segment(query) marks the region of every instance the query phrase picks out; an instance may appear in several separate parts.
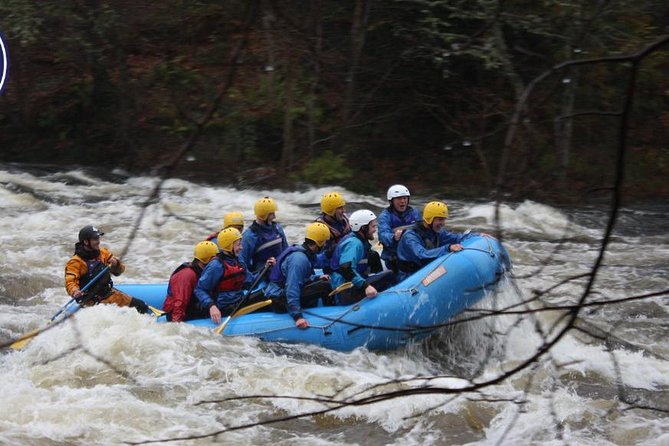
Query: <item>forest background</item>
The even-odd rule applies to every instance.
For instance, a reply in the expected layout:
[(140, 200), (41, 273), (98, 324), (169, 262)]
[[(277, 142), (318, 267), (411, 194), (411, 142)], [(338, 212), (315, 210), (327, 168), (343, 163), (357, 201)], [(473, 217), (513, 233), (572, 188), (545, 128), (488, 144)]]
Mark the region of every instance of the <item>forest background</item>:
[[(0, 4), (0, 28), (10, 56), (8, 84), (0, 97), (0, 162), (10, 162), (119, 167), (135, 173), (157, 172), (155, 167), (169, 165), (169, 175), (242, 187), (299, 187), (304, 184), (337, 184), (356, 191), (378, 193), (398, 181), (420, 194), (439, 194), (445, 198), (484, 197), (503, 189), (504, 196), (557, 201), (597, 200), (609, 197), (629, 76), (628, 64), (614, 59), (636, 53), (669, 33), (669, 2), (657, 0), (549, 0), (507, 1), (337, 0), (115, 1), (86, 0), (48, 1), (3, 0)], [(626, 201), (669, 198), (669, 51), (665, 44), (643, 60), (634, 88), (633, 106), (628, 128), (624, 194)], [(603, 63), (560, 66), (578, 59), (609, 59)]]

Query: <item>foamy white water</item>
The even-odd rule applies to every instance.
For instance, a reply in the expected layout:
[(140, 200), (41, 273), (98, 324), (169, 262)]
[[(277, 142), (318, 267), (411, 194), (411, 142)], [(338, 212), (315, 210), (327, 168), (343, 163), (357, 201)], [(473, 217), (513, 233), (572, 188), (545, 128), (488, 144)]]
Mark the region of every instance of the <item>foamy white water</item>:
[[(329, 408), (323, 402), (289, 399), (259, 399), (210, 402), (236, 396), (263, 395), (352, 398), (425, 387), (457, 389), (494, 379), (532, 356), (563, 324), (557, 311), (501, 316), (451, 326), (429, 341), (396, 352), (372, 353), (361, 348), (347, 355), (311, 346), (260, 343), (256, 339), (218, 337), (187, 324), (161, 324), (132, 310), (101, 305), (78, 312), (71, 321), (39, 335), (25, 350), (0, 355), (0, 444), (109, 444), (197, 436), (259, 421)], [(328, 414), (221, 434), (218, 440), (224, 443), (255, 444), (299, 442), (309, 444), (637, 444), (669, 444), (667, 412), (631, 407), (630, 403), (669, 410), (669, 351), (666, 295), (620, 305), (588, 309), (579, 320), (583, 328), (613, 331), (608, 344), (572, 330), (539, 362), (503, 382), (463, 394), (424, 394), (391, 399), (364, 406), (349, 406)], [(104, 230), (103, 244), (119, 255), (125, 250), (135, 220), (157, 178), (99, 175), (90, 171), (49, 172), (23, 166), (0, 166), (0, 338), (1, 342), (41, 326), (69, 299), (63, 288), (63, 268), (72, 251), (79, 227), (92, 223)], [(338, 186), (297, 191), (248, 190), (202, 185), (174, 179), (165, 182), (159, 201), (148, 206), (146, 216), (123, 258), (128, 267), (117, 283), (164, 282), (178, 263), (191, 257), (193, 244), (220, 227), (223, 213), (240, 209), (250, 223), (254, 200), (269, 194), (279, 203), (278, 217), (292, 243), (300, 241), (304, 225), (317, 216), (319, 196), (333, 189), (343, 192), (352, 209), (384, 207), (384, 190), (376, 196), (358, 195)], [(486, 309), (504, 308), (570, 277), (588, 272), (596, 256), (605, 213), (600, 209), (564, 210), (533, 202), (501, 205), (500, 212), (503, 238), (511, 254), (517, 281), (480, 305)], [(590, 299), (615, 299), (669, 288), (669, 236), (662, 222), (665, 209), (624, 209), (620, 224)], [(469, 203), (443, 197), (451, 205), (451, 228), (496, 231), (493, 203)], [(533, 309), (578, 301), (586, 279), (580, 277), (528, 306)], [(218, 438), (212, 437), (178, 444), (212, 444)], [(414, 196), (413, 204), (420, 207), (426, 200)]]

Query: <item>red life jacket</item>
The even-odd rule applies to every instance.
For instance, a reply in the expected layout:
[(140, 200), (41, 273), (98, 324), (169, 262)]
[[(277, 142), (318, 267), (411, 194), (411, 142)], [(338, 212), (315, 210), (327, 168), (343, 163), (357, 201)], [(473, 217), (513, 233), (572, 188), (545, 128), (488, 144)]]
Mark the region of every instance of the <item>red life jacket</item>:
[(241, 290), (245, 281), (246, 274), (246, 270), (243, 265), (239, 263), (236, 259), (233, 261), (229, 258), (225, 258), (219, 255), (217, 259), (223, 266), (224, 273), (216, 289), (218, 291), (236, 291)]

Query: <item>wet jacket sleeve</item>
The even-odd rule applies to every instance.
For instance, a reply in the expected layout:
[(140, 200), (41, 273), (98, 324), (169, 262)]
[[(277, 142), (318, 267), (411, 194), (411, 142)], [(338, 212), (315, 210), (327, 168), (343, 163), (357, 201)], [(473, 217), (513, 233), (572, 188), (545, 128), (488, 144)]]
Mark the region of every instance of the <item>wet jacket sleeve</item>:
[(244, 264), (247, 269), (252, 271), (256, 269), (253, 264), (253, 260), (254, 254), (258, 240), (256, 234), (249, 227), (242, 233), (242, 250), (239, 256), (239, 260)]
[(396, 242), (394, 238), (394, 234), (392, 230), (391, 223), (391, 217), (390, 212), (385, 208), (380, 214), (378, 218), (378, 236), (379, 240), (384, 247), (384, 248), (396, 246)]
[[(103, 264), (110, 265), (111, 259), (114, 255), (106, 248), (102, 247), (100, 250), (100, 258)], [(113, 275), (118, 276), (125, 271), (125, 266), (119, 258), (117, 265), (113, 267), (110, 267), (110, 271)]]
[(421, 264), (427, 261), (430, 261), (449, 252), (450, 248), (450, 244), (431, 249), (426, 249), (423, 244), (419, 236), (413, 230), (408, 230), (402, 237), (398, 246), (398, 256), (400, 260)]
[(215, 290), (220, 280), (224, 273), (223, 265), (218, 260), (214, 259), (207, 264), (202, 273), (198, 281), (194, 291), (195, 296), (203, 308), (210, 308), (214, 303)]
[[(245, 278), (243, 286), (243, 289), (248, 289), (258, 277), (262, 271), (262, 267), (257, 271), (255, 273), (250, 271), (245, 265)], [(265, 275), (265, 280), (268, 276), (270, 272), (266, 272)]]
[(467, 238), (470, 234), (450, 232), (444, 229), (439, 232), (440, 245), (448, 245), (450, 249), (450, 244), (458, 244)]
[(283, 229), (278, 223), (277, 225), (277, 229), (280, 235), (282, 240), (281, 251), (282, 253), (287, 247), (288, 249), (289, 245), (287, 241), (287, 238)]
[(80, 289), (79, 283), (80, 279), (87, 271), (86, 263), (79, 256), (74, 256), (67, 261), (65, 268), (65, 287), (69, 296), (72, 296), (74, 292)]
[(197, 283), (198, 278), (194, 271), (190, 268), (184, 268), (171, 277), (169, 283), (169, 287), (171, 294), (166, 299), (163, 309), (165, 311), (171, 312), (171, 320), (174, 322), (181, 322), (185, 320), (186, 315), (186, 311), (192, 297), (194, 289)]
[(282, 267), (286, 266), (284, 272), (286, 278), (285, 293), (287, 310), (291, 317), (296, 320), (302, 317), (301, 310), (302, 312), (300, 299), (302, 288), (313, 272), (313, 268), (306, 255), (299, 253), (288, 256), (284, 261)]
[(324, 249), (323, 251), (322, 251), (316, 255), (316, 259), (314, 267), (318, 268), (323, 270), (330, 267), (330, 263), (331, 261)]
[(361, 242), (356, 238), (351, 237), (344, 241), (341, 250), (339, 264), (343, 265), (350, 262), (350, 266), (353, 274), (351, 281), (356, 288), (361, 289), (367, 287), (367, 282), (365, 278), (361, 276), (357, 270), (357, 263), (365, 256), (364, 252), (364, 248)]

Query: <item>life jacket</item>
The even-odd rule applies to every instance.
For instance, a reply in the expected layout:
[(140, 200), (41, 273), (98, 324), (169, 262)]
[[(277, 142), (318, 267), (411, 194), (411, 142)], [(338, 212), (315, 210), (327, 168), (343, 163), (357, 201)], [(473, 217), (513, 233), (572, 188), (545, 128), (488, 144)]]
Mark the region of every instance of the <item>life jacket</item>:
[(343, 244), (348, 238), (355, 237), (362, 242), (364, 251), (363, 256), (354, 267), (361, 276), (366, 277), (368, 274), (368, 256), (371, 246), (368, 241), (363, 239), (357, 232), (352, 232), (343, 237), (335, 249), (330, 262), (330, 266), (333, 271), (338, 271), (341, 266), (340, 264), (341, 248)]
[(413, 208), (409, 207), (404, 211), (401, 215), (397, 213), (393, 206), (389, 206), (387, 209), (390, 215), (390, 224), (393, 233), (398, 230), (405, 230), (411, 228), (416, 222), (414, 215)]
[[(97, 299), (103, 299), (110, 295), (112, 291), (113, 283), (111, 276), (108, 270), (88, 291), (87, 294)], [(85, 287), (101, 270), (105, 268), (105, 264), (101, 261), (99, 257), (86, 260), (87, 269), (87, 273), (81, 277), (79, 283), (81, 288)]]
[(351, 228), (347, 217), (345, 216), (343, 217), (343, 221), (339, 221), (332, 217), (326, 214), (323, 214), (314, 221), (325, 224), (329, 229), (332, 236), (330, 242), (335, 244), (339, 242), (339, 240), (347, 234), (351, 232)]
[(302, 246), (298, 245), (292, 245), (287, 248), (276, 258), (276, 262), (271, 271), (269, 276), (269, 280), (277, 284), (282, 288), (285, 286), (286, 278), (281, 269), (281, 267), (285, 259), (290, 255), (295, 252), (303, 252), (309, 257), (310, 254), (308, 250)]
[(255, 265), (262, 265), (271, 257), (276, 257), (281, 254), (283, 240), (274, 222), (271, 223), (272, 230), (271, 232), (263, 231), (258, 223), (254, 221), (250, 227), (250, 228), (256, 235), (258, 239), (253, 255), (253, 261)]
[[(415, 232), (419, 237), (423, 245), (426, 249), (432, 249), (440, 247), (440, 238), (431, 228), (427, 228), (424, 226), (422, 221), (418, 221), (409, 229)], [(412, 273), (417, 271), (424, 266), (433, 260), (424, 260), (423, 262), (419, 263), (398, 259), (398, 266), (401, 271)]]
[(237, 291), (242, 289), (246, 275), (246, 269), (236, 258), (232, 258), (219, 253), (217, 255), (217, 259), (223, 266), (224, 273), (219, 282), (216, 288), (216, 290), (220, 292), (227, 291)]

